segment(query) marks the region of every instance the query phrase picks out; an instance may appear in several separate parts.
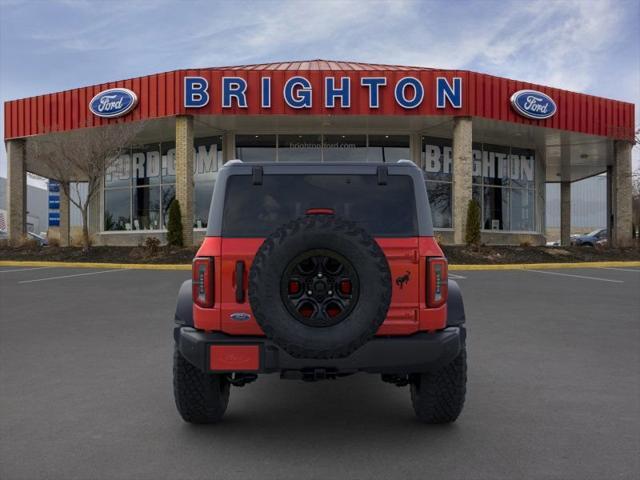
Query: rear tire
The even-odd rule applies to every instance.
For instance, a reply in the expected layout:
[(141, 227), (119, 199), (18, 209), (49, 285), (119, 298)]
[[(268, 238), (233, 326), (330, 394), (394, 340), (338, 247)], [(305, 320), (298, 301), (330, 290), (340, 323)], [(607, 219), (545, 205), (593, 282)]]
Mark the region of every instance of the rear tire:
[(451, 363), (434, 372), (415, 374), (410, 376), (410, 387), (412, 404), (416, 415), (421, 421), (430, 424), (440, 424), (454, 422), (462, 411), (465, 399), (467, 374), (466, 353), (466, 348), (464, 344), (459, 354)]
[(215, 374), (206, 374), (195, 367), (184, 358), (176, 345), (174, 348), (173, 383), (176, 408), (185, 422), (197, 424), (209, 424), (219, 422), (226, 411), (229, 399), (230, 385), (225, 375)]

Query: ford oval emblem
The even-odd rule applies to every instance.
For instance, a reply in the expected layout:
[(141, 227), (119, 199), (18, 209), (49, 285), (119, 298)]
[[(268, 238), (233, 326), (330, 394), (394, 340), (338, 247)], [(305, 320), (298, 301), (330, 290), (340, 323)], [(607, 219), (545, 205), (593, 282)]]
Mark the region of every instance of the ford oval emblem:
[(137, 95), (131, 90), (123, 88), (112, 88), (99, 93), (92, 98), (89, 104), (89, 109), (94, 115), (105, 118), (113, 118), (125, 115), (136, 107), (138, 100)]
[(243, 312), (236, 312), (230, 314), (230, 318), (235, 321), (247, 321), (251, 318), (250, 314)]
[(521, 90), (514, 93), (511, 97), (511, 103), (514, 109), (521, 115), (527, 118), (541, 120), (550, 118), (556, 113), (557, 107), (552, 98), (545, 94), (534, 90)]

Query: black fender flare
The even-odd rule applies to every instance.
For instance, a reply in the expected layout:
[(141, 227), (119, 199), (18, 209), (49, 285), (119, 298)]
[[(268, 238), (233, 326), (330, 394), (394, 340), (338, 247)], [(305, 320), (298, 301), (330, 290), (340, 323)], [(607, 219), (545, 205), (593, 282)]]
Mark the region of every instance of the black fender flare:
[(192, 288), (192, 280), (185, 280), (182, 284), (179, 290), (174, 320), (176, 324), (183, 326), (193, 326), (193, 311)]
[(447, 326), (459, 326), (464, 325), (466, 320), (461, 290), (456, 281), (452, 280), (448, 280), (447, 316)]

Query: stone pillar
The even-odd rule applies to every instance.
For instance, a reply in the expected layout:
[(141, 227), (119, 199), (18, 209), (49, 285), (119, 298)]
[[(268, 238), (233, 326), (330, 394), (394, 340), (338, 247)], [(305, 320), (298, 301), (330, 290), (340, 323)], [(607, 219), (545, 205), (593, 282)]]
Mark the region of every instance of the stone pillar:
[(570, 246), (571, 224), (571, 181), (563, 181), (560, 185), (560, 244), (563, 246)]
[(7, 193), (6, 204), (9, 241), (14, 244), (22, 241), (26, 234), (26, 218), (27, 212), (26, 208), (27, 196), (25, 158), (25, 151), (26, 147), (24, 139), (10, 140), (6, 142), (7, 152)]
[(60, 246), (66, 247), (70, 245), (70, 202), (69, 197), (65, 192), (65, 187), (67, 190), (72, 187), (68, 184), (63, 186), (61, 181), (60, 184), (60, 213), (59, 236)]
[(182, 216), (183, 242), (185, 246), (193, 246), (194, 193), (194, 139), (193, 116), (176, 116), (176, 156), (175, 160), (176, 168), (176, 198), (179, 202)]
[(223, 144), (222, 149), (223, 159), (223, 163), (236, 158), (235, 133), (224, 133), (223, 136)]
[(613, 217), (613, 187), (612, 183), (613, 175), (613, 166), (607, 166), (606, 187), (606, 213), (607, 217), (606, 220), (606, 224), (608, 239), (611, 239), (611, 244), (613, 241), (613, 224), (614, 226)]
[(612, 187), (613, 219), (611, 245), (617, 247), (629, 247), (632, 243), (632, 158), (631, 154), (632, 148), (632, 142), (617, 141), (615, 144), (615, 155), (611, 187)]
[(454, 119), (452, 151), (453, 173), (453, 212), (454, 244), (464, 244), (467, 217), (468, 204), (472, 197), (472, 121), (470, 117), (457, 117)]

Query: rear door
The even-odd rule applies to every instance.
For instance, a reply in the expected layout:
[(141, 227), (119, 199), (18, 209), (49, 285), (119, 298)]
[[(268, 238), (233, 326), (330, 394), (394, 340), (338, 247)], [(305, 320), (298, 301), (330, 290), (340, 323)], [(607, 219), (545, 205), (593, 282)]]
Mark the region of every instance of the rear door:
[(355, 222), (374, 236), (386, 255), (392, 274), (392, 302), (387, 319), (380, 330), (380, 334), (408, 334), (418, 330), (419, 290), (422, 286), (419, 264), (417, 222), (412, 178), (408, 175), (390, 175), (382, 185), (376, 175), (346, 174), (268, 174), (257, 186), (250, 175), (233, 175), (227, 181), (222, 230), (221, 265), (218, 277), (221, 287), (221, 330), (230, 334), (253, 335), (262, 333), (251, 312), (248, 300), (248, 274), (256, 252), (266, 237), (282, 224), (304, 215), (310, 209), (329, 209), (337, 216)]

